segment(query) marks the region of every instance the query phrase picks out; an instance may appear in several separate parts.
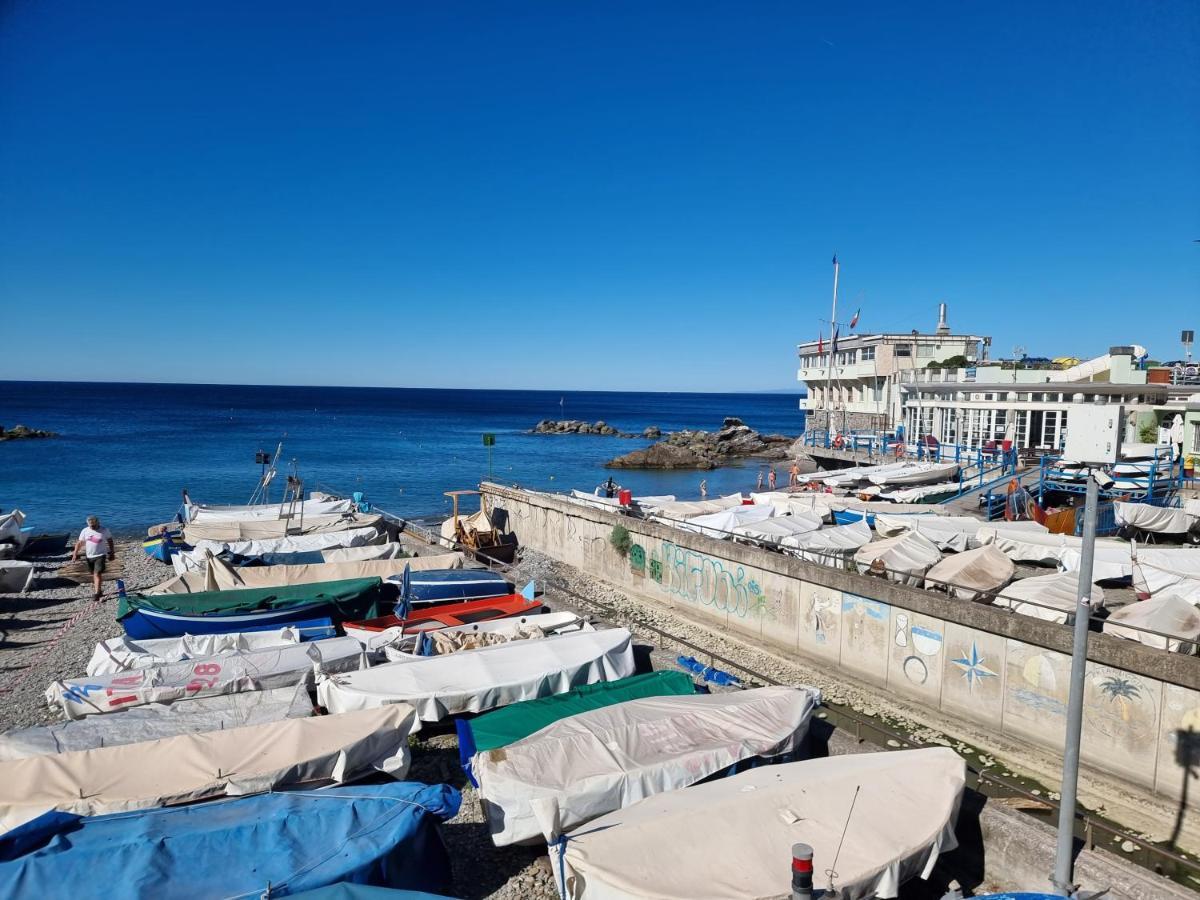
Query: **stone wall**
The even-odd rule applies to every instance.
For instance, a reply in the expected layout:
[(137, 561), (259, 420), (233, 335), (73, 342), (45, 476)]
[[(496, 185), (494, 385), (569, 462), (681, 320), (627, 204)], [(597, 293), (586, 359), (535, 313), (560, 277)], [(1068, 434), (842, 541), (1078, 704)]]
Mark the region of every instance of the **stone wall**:
[(857, 412), (844, 412), (836, 411), (831, 414), (823, 410), (814, 410), (806, 413), (805, 426), (806, 431), (829, 431), (829, 421), (832, 416), (833, 431), (885, 431), (890, 428), (889, 417), (885, 414), (880, 414)]
[[(1002, 610), (802, 561), (769, 550), (721, 541), (543, 494), (485, 484), (483, 489), (521, 543), (612, 583), (637, 598), (674, 607), (718, 624), (754, 641), (840, 671), (933, 711), (946, 713), (1014, 742), (1060, 752), (1064, 735), (1072, 636), (1070, 628)], [(1104, 634), (1093, 634), (1089, 649), (1082, 758), (1088, 766), (1174, 800), (1185, 797), (1191, 806), (1200, 792), (1179, 759), (1190, 755), (1190, 732), (1200, 728), (1200, 659), (1155, 650)], [(634, 545), (626, 558), (618, 554), (608, 540), (617, 523), (628, 529)]]

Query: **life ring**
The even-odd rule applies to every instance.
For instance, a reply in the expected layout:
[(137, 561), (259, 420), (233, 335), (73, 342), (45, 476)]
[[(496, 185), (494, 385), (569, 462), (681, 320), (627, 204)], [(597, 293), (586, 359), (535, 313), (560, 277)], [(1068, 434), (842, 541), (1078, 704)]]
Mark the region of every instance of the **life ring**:
[(835, 436), (832, 447), (835, 449), (843, 449), (845, 442), (843, 436), (839, 434)]
[(894, 450), (894, 454), (896, 458), (902, 458), (905, 454), (905, 446), (903, 442), (896, 442)]

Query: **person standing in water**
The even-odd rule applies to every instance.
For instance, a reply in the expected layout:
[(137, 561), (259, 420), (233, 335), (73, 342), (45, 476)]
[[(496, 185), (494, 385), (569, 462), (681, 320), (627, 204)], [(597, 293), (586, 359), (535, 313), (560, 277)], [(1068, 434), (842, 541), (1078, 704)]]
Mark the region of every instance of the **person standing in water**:
[(106, 562), (115, 560), (115, 545), (109, 530), (101, 525), (98, 517), (93, 515), (87, 518), (87, 525), (80, 533), (72, 553), (71, 562), (76, 561), (81, 550), (84, 550), (85, 560), (89, 571), (92, 575), (94, 592), (93, 600), (99, 602), (102, 598), (102, 577), (106, 567)]
[(799, 484), (800, 480), (800, 468), (797, 460), (793, 460), (789, 472), (789, 486), (795, 486)]
[(706, 479), (702, 479), (699, 486), (700, 496), (703, 501), (707, 496), (707, 483)]
[(768, 480), (769, 490), (774, 491), (776, 487), (777, 477), (775, 468), (772, 464), (769, 471)]

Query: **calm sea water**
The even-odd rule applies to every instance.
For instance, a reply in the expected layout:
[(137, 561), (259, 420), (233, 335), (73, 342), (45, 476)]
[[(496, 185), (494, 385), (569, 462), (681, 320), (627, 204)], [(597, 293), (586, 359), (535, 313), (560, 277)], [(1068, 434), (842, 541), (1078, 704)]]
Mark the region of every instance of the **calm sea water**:
[[(77, 528), (93, 512), (120, 534), (140, 533), (147, 524), (168, 520), (179, 507), (181, 489), (187, 486), (194, 501), (216, 503), (246, 503), (260, 474), (254, 454), (284, 441), (284, 459), (296, 461), (307, 490), (322, 484), (342, 491), (363, 490), (377, 506), (410, 517), (442, 514), (449, 509), (443, 491), (471, 487), (489, 475), (489, 460), (482, 434), (496, 434), (491, 464), (494, 480), (547, 490), (592, 489), (607, 478), (606, 460), (651, 442), (611, 437), (534, 435), (526, 433), (540, 418), (602, 419), (624, 431), (639, 432), (651, 424), (666, 430), (720, 427), (723, 416), (734, 415), (764, 433), (800, 434), (804, 427), (796, 395), (514, 391), (86, 383), (0, 382), (0, 424), (10, 428), (17, 423), (61, 433), (59, 439), (0, 442), (0, 509), (22, 508), (37, 531)], [(704, 472), (611, 471), (617, 481), (637, 493), (697, 497), (701, 478), (707, 478), (710, 496), (754, 487), (758, 466), (751, 464)], [(272, 495), (279, 498), (281, 477)]]

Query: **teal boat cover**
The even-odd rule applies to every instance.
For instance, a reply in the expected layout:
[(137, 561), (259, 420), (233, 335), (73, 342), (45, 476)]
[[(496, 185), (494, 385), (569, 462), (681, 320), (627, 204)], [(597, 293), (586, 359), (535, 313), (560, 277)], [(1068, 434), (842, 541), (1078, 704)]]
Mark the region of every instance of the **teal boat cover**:
[(562, 694), (515, 703), (468, 720), (457, 720), (460, 760), (467, 773), (471, 775), (470, 760), (475, 754), (499, 748), (520, 740), (561, 719), (584, 712), (632, 700), (656, 696), (689, 695), (696, 692), (691, 677), (682, 672), (665, 671), (633, 676), (609, 682), (603, 682), (582, 686)]
[(0, 836), (0, 897), (70, 897), (77, 900), (153, 897), (157, 900), (192, 900), (211, 897), (240, 898), (283, 897), (346, 882), (443, 893), (450, 884), (449, 858), (437, 824), (455, 816), (462, 800), (458, 791), (447, 784), (394, 783), (263, 794), (234, 799), (89, 817), (51, 812)]
[(337, 884), (293, 895), (298, 900), (360, 900), (454, 900), (445, 896), (423, 892), (349, 883)]
[(285, 586), (190, 593), (150, 595), (132, 594), (121, 599), (117, 613), (118, 621), (141, 607), (185, 615), (199, 616), (226, 613), (237, 613), (279, 609), (316, 603), (325, 603), (345, 612), (345, 618), (358, 619), (378, 616), (382, 589), (382, 578), (364, 578)]

